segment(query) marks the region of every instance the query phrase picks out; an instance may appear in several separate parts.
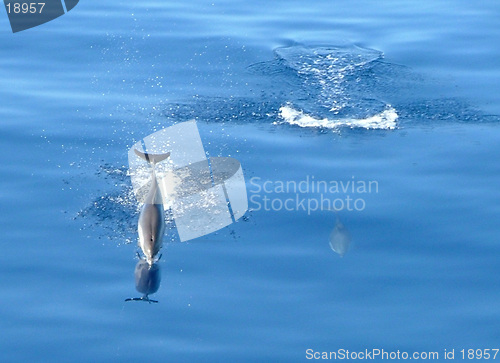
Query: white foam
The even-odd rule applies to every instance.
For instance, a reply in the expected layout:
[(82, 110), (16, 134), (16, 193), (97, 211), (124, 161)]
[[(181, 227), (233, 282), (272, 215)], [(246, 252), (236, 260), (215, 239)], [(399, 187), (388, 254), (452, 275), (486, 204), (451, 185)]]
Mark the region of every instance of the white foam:
[(342, 119), (332, 120), (327, 118), (319, 119), (307, 114), (302, 111), (294, 109), (291, 105), (286, 105), (281, 107), (280, 106), (279, 115), (285, 123), (302, 127), (309, 127), (335, 129), (342, 127), (374, 129), (394, 129), (398, 126), (396, 122), (398, 117), (396, 110), (388, 104), (385, 110), (373, 116), (362, 119)]

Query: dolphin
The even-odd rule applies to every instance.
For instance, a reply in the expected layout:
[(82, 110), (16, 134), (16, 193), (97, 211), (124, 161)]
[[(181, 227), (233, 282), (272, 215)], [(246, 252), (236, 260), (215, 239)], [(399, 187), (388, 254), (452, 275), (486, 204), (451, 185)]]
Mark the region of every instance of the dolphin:
[(336, 219), (336, 223), (334, 228), (331, 232), (329, 237), (329, 241), (331, 249), (342, 257), (343, 257), (348, 250), (350, 245), (351, 240), (351, 236), (349, 232), (341, 222), (337, 215)]
[(156, 178), (155, 169), (155, 164), (169, 157), (171, 153), (157, 154), (144, 153), (134, 148), (135, 154), (148, 162), (152, 166), (151, 179), (151, 186), (149, 191), (141, 208), (138, 224), (139, 245), (145, 256), (146, 261), (150, 266), (154, 263), (157, 255), (162, 246), (162, 240), (165, 228), (165, 215), (161, 192)]

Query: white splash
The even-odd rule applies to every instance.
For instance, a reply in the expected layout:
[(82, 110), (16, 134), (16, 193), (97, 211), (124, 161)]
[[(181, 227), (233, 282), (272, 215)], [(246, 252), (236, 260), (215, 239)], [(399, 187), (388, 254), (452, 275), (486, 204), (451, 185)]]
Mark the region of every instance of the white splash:
[(385, 110), (375, 115), (362, 119), (354, 119), (350, 118), (333, 120), (327, 118), (319, 119), (307, 114), (302, 111), (294, 109), (291, 105), (287, 105), (280, 107), (279, 116), (283, 119), (284, 123), (301, 127), (310, 127), (334, 129), (342, 127), (374, 129), (394, 129), (398, 126), (396, 122), (398, 117), (396, 110), (389, 105)]

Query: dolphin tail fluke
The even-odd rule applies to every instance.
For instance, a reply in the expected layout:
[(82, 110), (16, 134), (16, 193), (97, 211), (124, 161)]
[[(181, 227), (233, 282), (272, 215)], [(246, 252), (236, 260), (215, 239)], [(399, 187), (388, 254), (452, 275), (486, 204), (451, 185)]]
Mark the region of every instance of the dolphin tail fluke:
[(149, 303), (158, 303), (158, 300), (156, 300), (150, 299), (146, 294), (145, 296), (138, 298), (129, 298), (125, 299), (125, 302), (134, 301), (145, 301)]
[(156, 164), (166, 159), (170, 156), (170, 152), (162, 154), (157, 154), (145, 153), (140, 151), (136, 149), (134, 149), (135, 154), (137, 155), (141, 158), (149, 163)]

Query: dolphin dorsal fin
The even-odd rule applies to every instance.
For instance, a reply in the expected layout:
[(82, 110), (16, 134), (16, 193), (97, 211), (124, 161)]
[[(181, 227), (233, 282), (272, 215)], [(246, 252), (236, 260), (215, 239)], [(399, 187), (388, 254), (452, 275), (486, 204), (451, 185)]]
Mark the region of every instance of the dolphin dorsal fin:
[(170, 152), (162, 154), (157, 154), (145, 153), (140, 151), (136, 149), (134, 149), (135, 154), (139, 156), (141, 158), (149, 163), (155, 164), (160, 162), (166, 159), (170, 156)]

